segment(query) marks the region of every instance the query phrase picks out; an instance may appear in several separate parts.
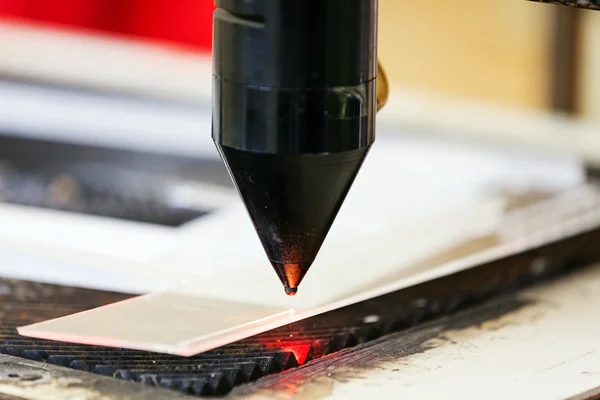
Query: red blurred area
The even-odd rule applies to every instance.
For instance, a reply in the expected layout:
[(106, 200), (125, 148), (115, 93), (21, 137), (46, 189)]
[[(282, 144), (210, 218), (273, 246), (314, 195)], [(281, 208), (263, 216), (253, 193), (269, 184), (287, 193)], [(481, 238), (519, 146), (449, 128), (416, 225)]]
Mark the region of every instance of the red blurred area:
[(63, 28), (91, 30), (168, 43), (187, 47), (197, 51), (210, 52), (212, 41), (212, 15), (214, 8), (212, 0), (43, 0), (0, 0), (0, 18), (9, 18), (55, 25)]
[(265, 336), (262, 341), (265, 347), (285, 352), (290, 352), (294, 355), (299, 365), (301, 365), (315, 358), (318, 358), (325, 354), (329, 344), (329, 339), (305, 338), (302, 334), (296, 337), (292, 334), (288, 336)]
[(291, 352), (295, 357), (299, 365), (303, 365), (305, 363), (310, 360), (311, 344), (309, 343), (282, 343), (275, 342), (266, 346), (270, 348), (275, 348), (284, 352)]

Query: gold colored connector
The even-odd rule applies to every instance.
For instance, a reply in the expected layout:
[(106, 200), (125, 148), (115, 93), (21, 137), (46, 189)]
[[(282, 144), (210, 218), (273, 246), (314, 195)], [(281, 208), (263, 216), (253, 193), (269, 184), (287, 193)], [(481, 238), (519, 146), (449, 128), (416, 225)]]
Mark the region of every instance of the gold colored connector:
[(377, 111), (381, 110), (387, 101), (389, 94), (389, 85), (387, 77), (385, 72), (379, 60), (377, 62), (377, 74), (376, 93)]

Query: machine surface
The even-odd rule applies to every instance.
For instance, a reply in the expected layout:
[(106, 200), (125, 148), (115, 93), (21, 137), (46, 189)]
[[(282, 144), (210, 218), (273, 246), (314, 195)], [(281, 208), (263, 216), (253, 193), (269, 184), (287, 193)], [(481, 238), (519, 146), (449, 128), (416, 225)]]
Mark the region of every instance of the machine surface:
[[(412, 398), (426, 398), (434, 393), (452, 398), (454, 393), (479, 398), (491, 389), (473, 383), (467, 392), (457, 381), (451, 368), (486, 368), (485, 381), (489, 384), (502, 384), (504, 371), (497, 375), (488, 370), (493, 362), (510, 363), (491, 345), (520, 348), (524, 355), (508, 353), (519, 370), (506, 377), (519, 383), (506, 383), (501, 394), (514, 393), (518, 399), (526, 393), (547, 393), (547, 384), (542, 386), (538, 375), (571, 367), (570, 373), (551, 378), (557, 385), (578, 375), (585, 381), (563, 387), (561, 395), (586, 391), (600, 384), (592, 363), (597, 350), (592, 339), (599, 333), (597, 323), (584, 315), (599, 301), (593, 288), (599, 281), (598, 266), (582, 268), (600, 257), (597, 247), (598, 229), (578, 237), (405, 290), (316, 317), (189, 358), (170, 356), (145, 352), (35, 340), (17, 336), (15, 326), (65, 314), (128, 297), (122, 294), (11, 280), (2, 280), (1, 364), (0, 392), (25, 399), (52, 398), (71, 398), (76, 392), (82, 399), (113, 398), (180, 398), (180, 394), (195, 396), (227, 396), (235, 398), (304, 398), (361, 398), (368, 393), (380, 396), (404, 392)], [(586, 333), (578, 340), (552, 346), (552, 338), (579, 329)], [(536, 329), (556, 329), (553, 334), (540, 339)], [(528, 346), (541, 353), (536, 360), (527, 356)], [(436, 379), (440, 386), (431, 386), (431, 379)], [(534, 283), (532, 290), (520, 291)]]
[[(31, 282), (36, 279), (0, 279), (0, 399), (108, 399), (180, 399), (201, 396), (225, 396), (231, 398), (352, 398), (404, 396), (412, 398), (568, 398), (589, 399), (598, 397), (600, 384), (598, 363), (600, 328), (594, 315), (600, 304), (596, 288), (600, 285), (598, 240), (600, 236), (593, 201), (585, 205), (585, 214), (577, 207), (566, 206), (553, 216), (559, 219), (565, 216), (587, 226), (577, 232), (557, 226), (555, 240), (519, 251), (460, 272), (345, 307), (186, 358), (148, 352), (29, 339), (16, 334), (16, 327), (70, 314), (128, 298), (134, 294), (114, 291), (83, 289), (77, 285)], [(95, 150), (78, 148), (96, 161), (89, 169), (65, 160), (62, 154), (54, 153), (52, 143), (44, 143), (36, 155), (0, 168), (0, 195), (3, 202), (33, 208), (126, 221), (121, 227), (144, 226), (135, 232), (154, 232), (157, 225), (170, 232), (159, 238), (173, 237), (177, 227), (199, 220), (219, 208), (219, 201), (191, 201), (188, 208), (147, 188), (155, 181), (143, 173), (154, 167), (164, 172), (167, 165), (180, 165), (164, 177), (163, 184), (175, 176), (193, 176), (198, 170), (211, 171), (200, 183), (230, 193), (232, 189), (214, 157), (199, 163), (195, 160), (122, 153), (120, 159), (134, 162), (116, 173), (125, 180), (98, 180), (119, 163)], [(227, 16), (229, 22), (241, 19), (254, 28), (262, 22), (244, 13)], [(10, 136), (5, 142), (17, 149), (31, 148), (31, 142)], [(43, 253), (37, 268), (63, 264), (64, 258), (50, 264), (51, 252)], [(549, 223), (544, 217), (517, 226), (526, 231)], [(56, 169), (39, 168), (37, 157), (45, 152)], [(284, 272), (283, 282), (291, 293), (302, 277), (293, 283)], [(297, 170), (278, 159), (284, 171), (297, 178)], [(248, 168), (245, 157), (231, 157), (239, 159), (238, 172)], [(280, 257), (296, 267), (306, 260)], [(576, 4), (591, 8), (600, 7), (595, 0)], [(41, 271), (40, 282), (57, 272)], [(86, 263), (97, 247), (83, 255)], [(464, 256), (474, 249), (469, 247), (459, 250)], [(131, 182), (141, 183), (137, 190), (131, 190)], [(502, 234), (525, 234), (509, 230)], [(352, 179), (342, 182), (345, 190)], [(56, 196), (65, 191), (73, 196)]]

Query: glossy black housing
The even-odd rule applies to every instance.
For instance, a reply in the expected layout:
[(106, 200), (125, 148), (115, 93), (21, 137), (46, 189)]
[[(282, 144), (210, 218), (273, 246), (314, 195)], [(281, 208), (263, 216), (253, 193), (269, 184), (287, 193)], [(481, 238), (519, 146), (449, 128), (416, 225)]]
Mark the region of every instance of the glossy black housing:
[(217, 7), (214, 18), (213, 61), (214, 86), (213, 111), (213, 138), (217, 144), (241, 150), (266, 153), (284, 154), (323, 153), (347, 151), (369, 146), (374, 140), (376, 57), (376, 0), (215, 0)]
[(376, 88), (376, 26), (377, 0), (216, 0), (217, 9), (214, 16), (213, 61), (213, 139), (243, 200), (267, 255), (288, 294), (293, 294), (313, 262), (375, 138)]

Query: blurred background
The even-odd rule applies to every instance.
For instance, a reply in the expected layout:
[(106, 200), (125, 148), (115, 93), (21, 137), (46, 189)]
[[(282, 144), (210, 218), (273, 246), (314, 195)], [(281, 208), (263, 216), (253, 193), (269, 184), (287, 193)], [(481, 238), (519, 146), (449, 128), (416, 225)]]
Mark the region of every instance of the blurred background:
[[(188, 227), (192, 252), (198, 252), (195, 220), (229, 204), (240, 204), (211, 140), (211, 48), (213, 0), (0, 0), (0, 246), (27, 249), (52, 249), (52, 256), (100, 266), (98, 254), (141, 263), (168, 253), (181, 242), (172, 227)], [(600, 13), (519, 0), (429, 0), (415, 1), (379, 0), (379, 56), (391, 83), (390, 101), (378, 116), (378, 153), (371, 156), (360, 181), (353, 190), (344, 215), (359, 215), (350, 225), (367, 221), (374, 195), (396, 208), (403, 205), (443, 207), (451, 194), (459, 204), (466, 192), (504, 188), (516, 182), (533, 190), (570, 186), (582, 180), (581, 162), (595, 166), (600, 158), (600, 141), (596, 134), (600, 116), (600, 72)], [(435, 138), (432, 142), (382, 142), (392, 137)], [(487, 147), (467, 150), (454, 144), (466, 141), (485, 143)], [(32, 275), (39, 278), (38, 260), (32, 264)]]
[[(592, 73), (600, 59), (600, 47), (596, 46), (599, 16), (594, 13), (521, 1), (465, 0), (458, 5), (442, 0), (404, 2), (381, 0), (379, 16), (379, 53), (393, 83), (411, 88), (466, 98), (490, 100), (515, 106), (542, 109), (555, 109), (593, 116), (598, 103), (593, 94), (598, 85)], [(11, 63), (9, 58), (24, 58), (18, 53), (26, 50), (28, 29), (55, 29), (81, 38), (102, 36), (134, 46), (138, 43), (154, 44), (197, 55), (210, 55), (212, 1), (180, 0), (175, 4), (165, 0), (19, 0), (0, 0), (0, 16), (3, 26), (23, 30), (19, 46), (3, 39), (0, 73), (12, 76), (29, 75), (32, 67), (22, 66), (15, 60)], [(51, 47), (59, 43), (47, 43), (46, 50), (55, 55), (39, 54), (38, 63), (56, 63), (79, 58), (75, 46)], [(111, 69), (113, 75), (126, 74), (107, 52), (102, 54), (106, 56), (104, 68)], [(45, 65), (49, 79), (59, 79), (51, 74), (53, 66)], [(77, 64), (73, 63), (73, 76), (82, 76)], [(44, 68), (38, 65), (38, 72), (43, 75)]]

